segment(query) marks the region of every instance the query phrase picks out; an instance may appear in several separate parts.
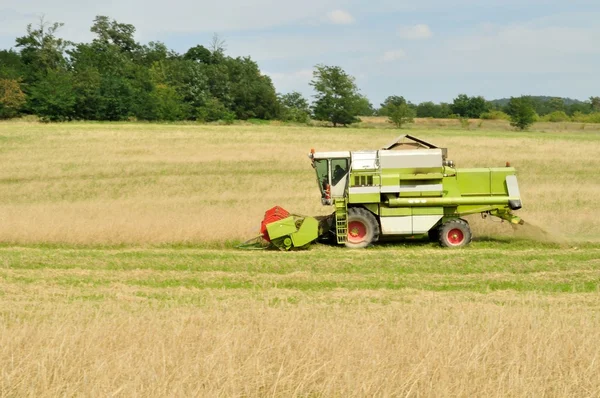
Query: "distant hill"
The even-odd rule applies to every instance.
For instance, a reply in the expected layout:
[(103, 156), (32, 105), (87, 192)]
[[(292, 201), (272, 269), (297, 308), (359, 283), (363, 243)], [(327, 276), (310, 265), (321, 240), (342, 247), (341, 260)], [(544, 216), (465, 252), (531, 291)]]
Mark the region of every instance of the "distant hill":
[[(580, 100), (563, 97), (541, 96), (529, 96), (536, 102), (546, 102), (553, 98), (558, 98), (562, 99), (565, 105), (568, 106), (575, 104), (582, 104), (585, 102)], [(503, 98), (499, 99), (495, 99), (490, 101), (488, 101), (498, 107), (503, 107), (507, 105), (510, 99), (511, 98)]]

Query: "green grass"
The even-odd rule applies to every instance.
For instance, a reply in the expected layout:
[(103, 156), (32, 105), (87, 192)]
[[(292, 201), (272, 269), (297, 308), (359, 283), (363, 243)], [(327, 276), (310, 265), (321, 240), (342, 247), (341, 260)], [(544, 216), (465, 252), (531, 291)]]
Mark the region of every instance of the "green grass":
[(172, 289), (183, 289), (189, 294), (206, 289), (221, 290), (264, 291), (278, 289), (302, 292), (365, 291), (400, 291), (405, 290), (467, 292), (487, 293), (497, 291), (548, 293), (596, 293), (600, 291), (600, 244), (588, 244), (582, 247), (563, 247), (553, 244), (514, 241), (475, 241), (470, 247), (459, 250), (442, 249), (433, 244), (414, 242), (397, 245), (387, 244), (360, 251), (317, 245), (310, 250), (296, 252), (225, 250), (171, 247), (137, 247), (94, 248), (33, 246), (0, 248), (0, 279), (11, 285), (36, 285), (77, 288), (82, 289), (81, 295), (102, 295), (89, 289), (108, 288), (123, 286), (151, 290), (142, 293), (158, 299), (172, 297), (160, 291)]

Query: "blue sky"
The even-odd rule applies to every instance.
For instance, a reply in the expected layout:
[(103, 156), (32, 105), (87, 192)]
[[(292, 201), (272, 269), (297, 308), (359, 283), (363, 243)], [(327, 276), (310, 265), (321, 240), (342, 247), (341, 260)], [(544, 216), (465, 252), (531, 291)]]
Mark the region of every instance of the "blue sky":
[(593, 95), (600, 95), (600, 0), (547, 1), (487, 0), (425, 0), (415, 1), (393, 0), (351, 1), (331, 0), (256, 0), (251, 2), (239, 0), (204, 1), (192, 0), (126, 0), (116, 1), (66, 0), (49, 2), (45, 0), (0, 0), (0, 48), (12, 48), (15, 37), (24, 34), (27, 23), (35, 23), (42, 13), (47, 20), (66, 23), (60, 35), (74, 41), (89, 41), (92, 37), (89, 28), (96, 15), (106, 15), (119, 21), (133, 24), (137, 29), (136, 37), (140, 42), (161, 41), (180, 53), (197, 44), (208, 44), (213, 34), (218, 33), (227, 42), (227, 54), (234, 56), (252, 56), (265, 74), (271, 76), (279, 92), (299, 91), (308, 96), (313, 95), (309, 82), (315, 64), (338, 65), (354, 76), (361, 91), (377, 106), (387, 95), (401, 95), (415, 103), (428, 100), (450, 102), (457, 94), (482, 95), (489, 99), (526, 94), (564, 96), (584, 100)]

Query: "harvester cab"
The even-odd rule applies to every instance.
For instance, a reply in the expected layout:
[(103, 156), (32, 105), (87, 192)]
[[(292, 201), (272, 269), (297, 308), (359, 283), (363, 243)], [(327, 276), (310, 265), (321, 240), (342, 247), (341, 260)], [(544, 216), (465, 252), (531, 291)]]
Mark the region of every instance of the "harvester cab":
[(479, 213), (483, 216), (494, 216), (516, 225), (524, 222), (512, 212), (521, 208), (521, 199), (515, 169), (509, 166), (494, 168), (457, 168), (453, 161), (447, 159), (447, 150), (410, 135), (403, 135), (378, 150), (323, 152), (310, 151), (309, 157), (316, 174), (322, 204), (328, 206), (333, 205), (333, 212), (329, 217), (314, 218), (295, 215), (271, 209), (266, 213), (263, 221), (262, 238), (279, 248), (285, 250), (300, 246), (306, 247), (311, 242), (321, 237), (333, 235), (336, 243), (352, 248), (361, 248), (378, 241), (381, 236), (419, 237), (426, 236), (446, 247), (463, 247), (471, 241), (472, 232), (464, 216)]
[(350, 152), (324, 152), (316, 154), (313, 149), (310, 155), (312, 162), (312, 166), (316, 172), (318, 185), (321, 192), (321, 201), (323, 205), (333, 205), (333, 198), (342, 198), (346, 195), (346, 190), (350, 168)]

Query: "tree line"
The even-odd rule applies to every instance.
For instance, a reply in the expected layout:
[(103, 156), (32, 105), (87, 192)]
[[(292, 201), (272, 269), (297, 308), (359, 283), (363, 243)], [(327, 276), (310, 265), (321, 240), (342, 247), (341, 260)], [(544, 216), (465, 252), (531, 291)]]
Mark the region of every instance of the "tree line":
[(59, 23), (49, 24), (42, 20), (38, 26), (29, 25), (25, 36), (16, 38), (16, 50), (0, 51), (0, 116), (5, 118), (23, 114), (35, 114), (48, 121), (75, 120), (107, 120), (114, 121), (135, 119), (155, 121), (190, 120), (206, 121), (256, 118), (267, 119), (282, 117), (284, 112), (281, 105), (287, 98), (278, 98), (270, 77), (261, 74), (257, 64), (248, 57), (229, 58), (224, 51), (224, 43), (216, 36), (208, 48), (200, 45), (191, 48), (183, 54), (178, 54), (157, 41), (143, 45), (134, 40), (135, 26), (114, 21), (104, 16), (97, 16), (90, 30), (95, 34), (91, 43), (72, 43), (58, 37)]
[(225, 42), (216, 35), (208, 46), (197, 45), (180, 54), (157, 42), (142, 44), (134, 40), (135, 26), (97, 15), (90, 29), (94, 36), (90, 43), (74, 43), (58, 37), (62, 23), (49, 23), (42, 18), (36, 26), (28, 25), (24, 36), (16, 38), (15, 50), (0, 50), (0, 120), (33, 113), (45, 121), (88, 120), (122, 121), (127, 120), (168, 121), (189, 120), (202, 122), (256, 119), (274, 119), (304, 123), (312, 119), (328, 121), (335, 126), (356, 123), (360, 116), (386, 116), (399, 127), (415, 118), (515, 118), (517, 114), (525, 114), (532, 120), (561, 121), (565, 120), (600, 121), (600, 97), (591, 97), (588, 102), (566, 101), (561, 98), (523, 97), (491, 101), (479, 96), (458, 95), (451, 103), (425, 102), (414, 104), (397, 95), (390, 96), (377, 108), (360, 92), (353, 77), (337, 66), (316, 65), (310, 84), (315, 92), (312, 104), (298, 92), (278, 94), (270, 78), (262, 74), (256, 62), (249, 57), (231, 57), (225, 54)]

